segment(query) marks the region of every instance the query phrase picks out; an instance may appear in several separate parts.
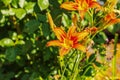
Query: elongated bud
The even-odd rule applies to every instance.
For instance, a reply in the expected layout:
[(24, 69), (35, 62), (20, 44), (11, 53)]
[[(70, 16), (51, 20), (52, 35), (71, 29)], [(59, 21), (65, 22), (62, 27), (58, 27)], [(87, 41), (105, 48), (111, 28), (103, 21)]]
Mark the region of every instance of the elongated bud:
[(52, 29), (53, 31), (55, 27), (55, 25), (51, 16), (49, 12), (47, 13), (48, 21)]

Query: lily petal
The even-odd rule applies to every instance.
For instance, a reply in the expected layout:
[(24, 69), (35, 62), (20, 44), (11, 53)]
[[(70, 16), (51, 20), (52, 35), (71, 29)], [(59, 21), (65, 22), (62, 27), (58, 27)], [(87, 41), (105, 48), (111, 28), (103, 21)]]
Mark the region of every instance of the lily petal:
[(117, 15), (113, 12), (109, 13), (109, 14), (105, 16), (104, 20), (106, 21), (108, 25), (116, 24), (116, 23), (120, 22), (120, 19), (115, 16)]
[(75, 0), (76, 3), (80, 2), (80, 0)]
[(81, 51), (85, 52), (86, 50), (85, 46), (84, 46), (80, 44), (76, 44), (72, 47), (75, 48)]
[(58, 40), (54, 40), (47, 42), (47, 47), (50, 46), (57, 46), (62, 47), (62, 43)]
[(68, 37), (70, 38), (73, 34), (74, 33), (76, 32), (76, 28), (78, 27), (75, 26), (71, 26), (68, 31), (67, 34)]
[(120, 19), (113, 19), (109, 21), (111, 22), (107, 23), (110, 25), (115, 24), (120, 22)]
[(66, 33), (62, 28), (56, 27), (54, 30), (54, 32), (58, 39), (62, 42), (63, 42), (63, 41), (66, 37)]
[(66, 55), (70, 50), (70, 48), (66, 48), (62, 47), (59, 51), (59, 55), (62, 56)]
[(101, 9), (100, 3), (99, 5), (96, 1), (92, 1), (89, 5), (90, 8), (96, 8)]
[(72, 2), (67, 2), (63, 3), (60, 7), (68, 10), (77, 10), (78, 6), (78, 3)]
[(79, 41), (83, 40), (88, 34), (89, 36), (89, 32), (88, 31), (84, 31), (82, 32), (76, 33), (75, 36), (77, 39), (75, 40)]

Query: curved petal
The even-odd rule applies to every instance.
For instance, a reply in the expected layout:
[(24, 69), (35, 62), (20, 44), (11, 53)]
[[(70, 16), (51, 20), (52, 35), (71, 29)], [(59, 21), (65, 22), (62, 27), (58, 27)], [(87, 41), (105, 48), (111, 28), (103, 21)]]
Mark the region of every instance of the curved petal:
[(72, 2), (67, 2), (63, 3), (60, 7), (68, 10), (77, 10), (78, 8), (78, 3)]
[(62, 28), (56, 27), (54, 30), (54, 32), (58, 39), (62, 42), (63, 42), (66, 37), (66, 33)]
[(108, 25), (110, 25), (115, 24), (120, 22), (120, 19), (113, 19), (109, 21)]
[(76, 44), (72, 47), (75, 48), (81, 51), (85, 52), (86, 50), (85, 46), (84, 46), (80, 44)]
[(109, 21), (113, 19), (116, 19), (116, 14), (112, 12), (110, 13), (109, 13), (105, 16), (104, 20), (105, 18), (105, 21)]
[(75, 42), (83, 40), (85, 37), (89, 35), (89, 32), (87, 31), (82, 31), (84, 32), (77, 33), (75, 34), (76, 40)]
[(66, 48), (62, 47), (59, 51), (59, 55), (62, 56), (66, 55), (70, 50), (70, 48)]
[(62, 47), (62, 43), (58, 40), (54, 40), (47, 42), (47, 46), (46, 44), (47, 48), (49, 46), (57, 46)]
[(99, 3), (95, 1), (93, 1), (89, 3), (89, 7), (92, 8), (96, 8), (101, 9), (101, 7)]
[(68, 31), (67, 34), (67, 35), (70, 39), (73, 34), (74, 33), (76, 32), (76, 26), (71, 26)]
[(76, 3), (79, 3), (80, 0), (75, 0)]
[(116, 24), (116, 23), (120, 22), (120, 21), (119, 17), (117, 20), (116, 14), (114, 12), (110, 12), (112, 13), (107, 14), (104, 19), (107, 23), (108, 21), (108, 25)]
[(50, 13), (47, 13), (48, 20), (50, 25), (52, 29), (53, 31), (55, 26), (55, 25), (51, 16)]

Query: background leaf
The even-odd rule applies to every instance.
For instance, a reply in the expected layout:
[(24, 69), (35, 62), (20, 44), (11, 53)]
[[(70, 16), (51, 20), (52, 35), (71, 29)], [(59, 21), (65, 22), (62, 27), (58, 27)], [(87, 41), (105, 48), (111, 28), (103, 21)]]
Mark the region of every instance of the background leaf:
[(17, 18), (21, 20), (22, 19), (25, 17), (26, 13), (26, 11), (24, 9), (20, 8), (16, 9), (14, 9), (15, 14)]
[(47, 9), (49, 5), (49, 1), (47, 0), (38, 0), (38, 6), (39, 6), (41, 10), (43, 10)]
[(24, 31), (31, 34), (39, 28), (40, 24), (38, 20), (32, 19), (34, 20), (31, 20), (27, 22), (26, 23), (24, 29)]
[(19, 0), (19, 3), (18, 3), (21, 8), (23, 8), (25, 3), (25, 0)]
[(6, 57), (7, 60), (11, 62), (12, 62), (16, 60), (17, 50), (13, 47), (11, 47), (7, 49), (5, 53)]
[(27, 12), (28, 13), (32, 13), (34, 10), (35, 3), (33, 2), (29, 2), (25, 4), (25, 9)]
[(8, 46), (6, 47), (13, 46), (14, 46), (14, 42), (10, 39), (9, 38), (5, 38), (1, 40), (0, 41), (0, 46), (4, 47)]
[(10, 4), (12, 0), (2, 0), (2, 1), (5, 5), (9, 5)]

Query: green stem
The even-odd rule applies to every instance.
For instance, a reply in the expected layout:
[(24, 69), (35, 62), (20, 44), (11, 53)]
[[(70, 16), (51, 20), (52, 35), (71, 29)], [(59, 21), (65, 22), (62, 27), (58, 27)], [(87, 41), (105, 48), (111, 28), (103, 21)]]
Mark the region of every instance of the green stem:
[(83, 53), (81, 52), (82, 53), (77, 53), (77, 56), (73, 67), (71, 76), (70, 80), (76, 80), (76, 76), (77, 76), (79, 71), (78, 68), (79, 70), (79, 65), (80, 61), (82, 58)]
[(91, 21), (91, 26), (95, 25), (94, 24), (93, 15), (93, 9), (90, 9), (92, 10), (88, 11), (89, 16), (90, 14), (91, 19), (90, 23)]
[(75, 49), (72, 54), (68, 57), (69, 58), (65, 60), (67, 60), (67, 62), (64, 69), (62, 73), (61, 79), (59, 80), (63, 80), (64, 74), (69, 63), (69, 60), (72, 56), (75, 51)]
[(112, 80), (115, 80), (116, 74), (116, 59), (117, 47), (118, 35), (119, 34), (115, 34), (115, 38), (114, 47), (114, 53), (112, 61)]

